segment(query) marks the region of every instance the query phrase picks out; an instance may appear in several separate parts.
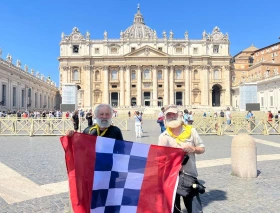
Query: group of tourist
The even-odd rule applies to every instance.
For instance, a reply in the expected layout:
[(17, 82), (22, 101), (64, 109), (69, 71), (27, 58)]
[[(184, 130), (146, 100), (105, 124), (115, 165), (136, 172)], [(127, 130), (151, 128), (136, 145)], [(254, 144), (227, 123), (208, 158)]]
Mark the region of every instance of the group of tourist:
[[(183, 114), (179, 110), (176, 105), (170, 105), (161, 109), (158, 120), (162, 120), (159, 123), (161, 127), (161, 133), (158, 140), (158, 145), (170, 147), (179, 148), (186, 154), (180, 171), (179, 178), (190, 178), (197, 182), (197, 172), (195, 155), (204, 153), (205, 149), (203, 142), (197, 132), (196, 129), (186, 123), (182, 122), (183, 118)], [(89, 125), (82, 133), (88, 134), (122, 140), (123, 140), (122, 132), (118, 127), (111, 125), (113, 114), (113, 110), (111, 106), (107, 104), (101, 104), (95, 108), (94, 113), (96, 117), (96, 123)], [(192, 185), (189, 186), (191, 190), (189, 193), (183, 195), (180, 191), (183, 186), (178, 185), (174, 206), (174, 213), (178, 213), (181, 212), (180, 198), (182, 197), (188, 213), (192, 213), (192, 204), (194, 197), (198, 203), (197, 208), (202, 211), (201, 202), (199, 198), (199, 191)], [(134, 116), (136, 137), (141, 137), (142, 131), (142, 117), (139, 111), (135, 111)], [(66, 135), (70, 138), (74, 133), (76, 130), (69, 130)], [(91, 111), (88, 112), (86, 117), (92, 117), (92, 115), (90, 116)], [(78, 117), (78, 111), (75, 111), (74, 116)], [(188, 117), (188, 123), (192, 119), (192, 117)]]

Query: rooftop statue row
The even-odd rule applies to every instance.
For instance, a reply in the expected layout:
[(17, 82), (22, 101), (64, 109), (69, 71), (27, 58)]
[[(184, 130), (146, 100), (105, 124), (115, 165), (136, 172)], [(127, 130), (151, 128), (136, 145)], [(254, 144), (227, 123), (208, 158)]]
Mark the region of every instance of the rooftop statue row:
[[(158, 39), (156, 30), (147, 30), (145, 29), (144, 31), (138, 30), (139, 31), (135, 30), (140, 28), (136, 28), (130, 27), (125, 32), (121, 31), (120, 34), (120, 38), (121, 40), (134, 39), (142, 39), (147, 40)], [(211, 41), (229, 41), (229, 38), (228, 33), (224, 34), (223, 34), (217, 26), (213, 29), (212, 33), (208, 33), (204, 30), (202, 34), (202, 40)], [(79, 31), (77, 27), (74, 27), (71, 34), (69, 36), (65, 35), (62, 31), (61, 37), (61, 41), (89, 41), (90, 39), (90, 33), (87, 31), (84, 37)], [(172, 30), (169, 33), (169, 39), (166, 32), (165, 29), (162, 33), (162, 38), (171, 40), (174, 39), (174, 34)], [(103, 34), (103, 38), (104, 40), (108, 40), (108, 32), (105, 30)], [(188, 31), (185, 31), (183, 39), (188, 40), (189, 40), (189, 38)]]
[[(37, 71), (35, 76), (35, 69), (31, 69), (30, 72), (30, 74), (37, 77), (38, 78), (41, 80), (54, 86), (56, 86), (56, 83), (55, 82), (51, 80), (50, 76), (49, 75), (46, 79), (43, 74), (41, 74), (38, 72)], [(27, 73), (28, 73), (28, 69), (29, 69), (27, 65), (25, 65), (23, 70), (21, 68), (21, 61), (18, 59), (16, 62), (16, 66), (15, 64), (14, 66), (20, 70), (21, 70)], [(12, 56), (9, 53), (6, 57), (6, 62), (11, 65), (13, 65), (12, 62), (13, 60)], [(2, 57), (2, 49), (0, 49), (0, 60)]]
[[(158, 38), (157, 36), (157, 32), (146, 25), (145, 24), (143, 16), (140, 12), (140, 6), (139, 4), (137, 8), (137, 12), (134, 16), (134, 20), (132, 25), (128, 27), (125, 31), (121, 31), (120, 34), (120, 39), (123, 40), (133, 40), (137, 39), (137, 40), (141, 39), (148, 40), (154, 40)], [(71, 34), (67, 36), (63, 32), (61, 35), (61, 40), (64, 41), (71, 41), (69, 40), (78, 41), (89, 41), (90, 39), (90, 34), (87, 30), (85, 36), (80, 33), (77, 27), (74, 27)], [(225, 35), (221, 33), (219, 28), (215, 27), (212, 32), (212, 33), (207, 34), (205, 30), (202, 34), (202, 40), (213, 41), (227, 41), (229, 40), (227, 32)], [(104, 41), (108, 39), (108, 35), (107, 31), (104, 31), (103, 37)], [(171, 41), (174, 37), (174, 34), (172, 30), (169, 33), (169, 38)], [(187, 30), (184, 34), (184, 39), (186, 40), (190, 39), (189, 38)], [(162, 34), (163, 38), (164, 39), (168, 39), (166, 33), (165, 29)]]

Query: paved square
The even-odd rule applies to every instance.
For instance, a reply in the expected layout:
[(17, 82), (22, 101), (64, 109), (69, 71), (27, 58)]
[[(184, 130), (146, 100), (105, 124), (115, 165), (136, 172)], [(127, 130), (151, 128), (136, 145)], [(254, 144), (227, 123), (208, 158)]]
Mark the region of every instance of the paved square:
[[(64, 157), (64, 153), (58, 137), (30, 137), (14, 136), (8, 137), (0, 136), (0, 212), (42, 212), (46, 213), (51, 212), (69, 212), (69, 206), (68, 187)], [(279, 176), (280, 172), (280, 147), (279, 136), (270, 136), (256, 135), (258, 161), (257, 165), (258, 177), (253, 179), (242, 179), (231, 175), (230, 154), (231, 156), (231, 136), (201, 136), (206, 146), (206, 152), (202, 155), (197, 155), (197, 162), (199, 175), (199, 179), (206, 187), (206, 193), (201, 196), (205, 213), (219, 213), (242, 212), (246, 213), (267, 212), (271, 213), (280, 211), (280, 180)], [(124, 140), (153, 144), (157, 144), (157, 139), (161, 130), (155, 120), (144, 120), (143, 130), (144, 134), (142, 138), (135, 138), (133, 118), (128, 123), (129, 131), (123, 131)]]

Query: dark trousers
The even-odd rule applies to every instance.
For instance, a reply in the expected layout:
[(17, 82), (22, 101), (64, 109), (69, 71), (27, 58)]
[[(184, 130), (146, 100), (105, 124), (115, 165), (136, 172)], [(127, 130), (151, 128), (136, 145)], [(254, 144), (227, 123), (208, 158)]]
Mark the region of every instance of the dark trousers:
[[(183, 197), (183, 201), (188, 213), (192, 213), (192, 204), (193, 196), (185, 196), (187, 197)], [(176, 194), (174, 206), (174, 210), (173, 213), (181, 213), (180, 197), (181, 197), (180, 195)]]

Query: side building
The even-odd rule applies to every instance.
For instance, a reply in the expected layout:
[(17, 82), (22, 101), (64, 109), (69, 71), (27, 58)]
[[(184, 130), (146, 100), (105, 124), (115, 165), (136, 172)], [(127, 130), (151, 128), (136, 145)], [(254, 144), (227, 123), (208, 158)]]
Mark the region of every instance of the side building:
[(137, 106), (159, 106), (171, 104), (198, 107), (231, 106), (230, 71), (229, 38), (227, 33), (223, 34), (217, 26), (211, 33), (202, 32), (202, 39), (197, 40), (189, 39), (187, 30), (182, 39), (176, 39), (172, 30), (168, 34), (164, 31), (161, 38), (158, 37), (157, 32), (146, 25), (139, 8), (134, 17), (133, 24), (124, 31), (121, 30), (119, 39), (110, 39), (106, 30), (101, 40), (91, 39), (89, 31), (83, 36), (76, 26), (69, 35), (61, 34), (59, 64), (60, 62), (60, 85), (74, 83), (81, 88), (78, 92), (78, 108), (91, 108), (98, 103), (108, 103), (114, 106), (122, 107)]
[(240, 93), (240, 88), (244, 86), (249, 86), (257, 88), (256, 93), (256, 100), (260, 105), (262, 111), (266, 111), (270, 110), (274, 112), (280, 110), (280, 77), (279, 73), (280, 69), (280, 42), (278, 42), (259, 49), (253, 46), (250, 47), (242, 51), (233, 57), (232, 64), (232, 103), (233, 107), (243, 110), (240, 106), (243, 94)]
[(58, 89), (53, 81), (51, 81), (50, 77), (45, 78), (43, 74), (36, 72), (32, 69), (28, 73), (28, 67), (26, 64), (22, 70), (20, 60), (16, 60), (16, 65), (13, 64), (12, 56), (9, 54), (7, 55), (6, 60), (2, 59), (2, 50), (0, 50), (0, 99), (0, 111), (11, 111), (11, 112), (19, 110), (21, 111), (30, 110), (46, 110), (50, 109), (59, 108), (59, 93)]

